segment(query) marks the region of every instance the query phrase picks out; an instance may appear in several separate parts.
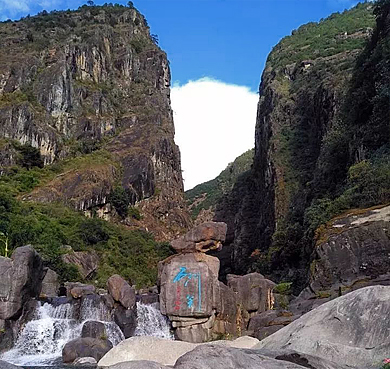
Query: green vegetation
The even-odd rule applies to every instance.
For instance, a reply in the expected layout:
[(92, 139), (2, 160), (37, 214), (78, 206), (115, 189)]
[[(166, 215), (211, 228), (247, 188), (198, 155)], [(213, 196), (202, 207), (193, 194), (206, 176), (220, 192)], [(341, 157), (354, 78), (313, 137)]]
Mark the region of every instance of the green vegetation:
[(6, 186), (0, 186), (0, 232), (7, 237), (10, 250), (28, 244), (33, 245), (40, 253), (44, 260), (46, 265), (58, 272), (62, 280), (82, 280), (76, 268), (63, 262), (61, 256), (68, 251), (62, 246), (69, 245), (76, 251), (95, 250), (99, 254), (101, 261), (97, 274), (94, 279), (99, 286), (104, 286), (107, 279), (110, 275), (117, 273), (141, 287), (155, 285), (157, 276), (157, 262), (172, 254), (169, 244), (158, 244), (151, 235), (143, 231), (130, 231), (120, 226), (95, 218), (85, 218), (82, 213), (76, 212), (60, 204), (36, 204), (21, 202), (11, 195)]
[(5, 185), (12, 194), (20, 194), (29, 192), (35, 188), (46, 184), (57, 176), (68, 171), (88, 169), (108, 165), (119, 166), (113, 160), (110, 153), (104, 150), (98, 150), (86, 155), (60, 161), (45, 167), (41, 167), (42, 161), (35, 148), (20, 145), (12, 141), (12, 145), (21, 152), (22, 156), (20, 156), (19, 162), (23, 167), (17, 166), (6, 169), (6, 175), (0, 176), (0, 189)]
[(291, 36), (285, 37), (273, 50), (267, 61), (274, 67), (283, 67), (289, 64), (295, 63), (320, 57), (328, 57), (346, 51), (363, 48), (365, 44), (365, 38), (351, 36), (359, 32), (364, 32), (368, 29), (374, 27), (374, 15), (367, 9), (373, 5), (368, 2), (359, 4), (351, 10), (347, 10), (342, 13), (336, 13), (318, 23), (314, 22), (306, 24), (293, 31)]
[[(81, 37), (83, 42), (88, 42), (94, 39), (96, 32), (100, 32), (104, 27), (107, 31), (107, 24), (112, 27), (118, 26), (118, 17), (126, 10), (135, 10), (137, 15), (133, 23), (139, 27), (148, 27), (146, 19), (135, 9), (133, 4), (129, 2), (127, 7), (120, 4), (106, 3), (103, 5), (95, 5), (87, 4), (80, 7), (75, 11), (54, 11), (48, 12), (44, 10), (35, 16), (28, 16), (21, 19), (27, 27), (19, 27), (19, 21), (11, 22), (12, 21), (0, 22), (0, 32), (10, 37), (20, 37), (21, 46), (26, 47), (31, 51), (40, 51), (50, 46), (69, 39), (70, 34), (74, 37)], [(155, 45), (156, 37), (144, 38), (151, 48)], [(95, 26), (101, 26), (100, 30)]]
[(287, 295), (291, 294), (292, 292), (291, 290), (292, 282), (282, 282), (284, 283), (280, 283), (274, 287), (273, 292), (278, 294)]
[(126, 218), (129, 212), (129, 206), (131, 202), (131, 200), (130, 196), (126, 190), (123, 187), (119, 186), (115, 188), (114, 188), (110, 195), (108, 200), (122, 218)]
[(253, 161), (254, 149), (248, 151), (236, 158), (234, 162), (229, 164), (226, 169), (221, 172), (219, 176), (212, 180), (198, 185), (190, 190), (186, 191), (185, 196), (194, 220), (198, 216), (202, 209), (213, 209), (225, 194), (229, 192), (232, 188), (237, 179), (241, 174), (250, 169)]
[[(60, 173), (75, 169), (90, 168), (94, 166), (105, 165), (112, 162), (110, 155), (103, 150), (87, 155), (63, 161), (53, 165), (42, 168), (32, 165), (41, 163), (34, 150), (22, 146), (16, 145), (25, 155), (20, 158), (26, 163), (25, 167), (18, 167), (8, 168), (6, 174), (0, 177), (0, 249), (1, 255), (6, 255), (5, 245), (9, 250), (8, 256), (17, 247), (29, 244), (33, 245), (40, 253), (44, 260), (46, 265), (58, 272), (62, 280), (82, 280), (75, 266), (66, 264), (62, 261), (62, 255), (67, 252), (63, 245), (69, 245), (76, 251), (95, 250), (99, 254), (101, 261), (97, 274), (94, 278), (99, 286), (104, 286), (107, 279), (111, 274), (118, 273), (139, 286), (148, 286), (156, 284), (157, 272), (157, 262), (172, 254), (170, 245), (157, 243), (149, 233), (142, 231), (131, 231), (117, 225), (95, 218), (88, 219), (81, 213), (72, 210), (61, 204), (38, 204), (20, 201), (19, 196), (40, 185), (44, 185)], [(128, 199), (124, 190), (118, 189), (114, 190), (115, 198), (114, 204), (120, 209), (121, 215), (125, 213), (137, 219), (141, 219), (141, 215), (135, 207), (128, 207)]]

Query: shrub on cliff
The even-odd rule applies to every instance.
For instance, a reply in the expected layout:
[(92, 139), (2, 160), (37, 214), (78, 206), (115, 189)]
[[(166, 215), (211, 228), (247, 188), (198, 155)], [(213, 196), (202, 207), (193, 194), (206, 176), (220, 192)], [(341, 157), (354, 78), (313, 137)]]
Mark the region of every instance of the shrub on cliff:
[(123, 187), (119, 186), (115, 188), (114, 188), (111, 193), (109, 197), (109, 201), (110, 203), (121, 217), (124, 218), (128, 215), (128, 211), (130, 203), (130, 197), (129, 195)]
[(9, 188), (3, 185), (0, 189), (0, 232), (7, 234), (10, 249), (29, 244), (33, 245), (40, 253), (46, 265), (60, 274), (61, 280), (66, 281), (82, 280), (75, 266), (64, 263), (61, 256), (67, 251), (62, 245), (70, 245), (76, 251), (82, 251), (95, 250), (99, 255), (100, 263), (95, 280), (97, 280), (99, 286), (104, 286), (108, 277), (113, 274), (117, 273), (132, 281), (140, 287), (155, 285), (157, 276), (157, 262), (172, 254), (172, 250), (168, 244), (162, 244), (155, 241), (152, 235), (147, 232), (128, 229), (96, 218), (86, 218), (83, 214), (70, 209), (60, 204), (37, 204), (20, 202), (10, 193)]

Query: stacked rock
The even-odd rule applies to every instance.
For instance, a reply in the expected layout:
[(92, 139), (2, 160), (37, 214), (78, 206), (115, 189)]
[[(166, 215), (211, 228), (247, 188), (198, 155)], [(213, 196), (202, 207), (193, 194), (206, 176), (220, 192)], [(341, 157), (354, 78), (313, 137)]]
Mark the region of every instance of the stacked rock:
[(171, 242), (172, 247), (179, 253), (166, 259), (159, 264), (160, 302), (161, 313), (168, 316), (171, 321), (177, 338), (184, 341), (195, 342), (202, 342), (211, 339), (216, 315), (219, 290), (218, 276), (220, 265), (218, 258), (204, 254), (210, 250), (220, 249), (226, 236), (227, 227), (225, 223), (207, 222), (196, 227), (183, 236)]
[[(205, 254), (211, 250), (220, 250), (226, 237), (227, 224), (218, 222), (206, 222), (194, 228), (183, 236), (171, 242), (172, 247), (179, 253), (166, 259), (159, 263), (160, 302), (161, 312), (171, 320), (176, 338), (189, 342), (203, 342), (228, 336), (237, 336), (241, 329), (245, 329), (249, 316), (249, 312), (260, 312), (271, 308), (271, 293), (274, 284), (255, 272), (251, 277), (230, 276), (231, 282), (228, 287), (218, 280), (220, 265), (219, 259)], [(246, 308), (251, 311), (242, 312)]]

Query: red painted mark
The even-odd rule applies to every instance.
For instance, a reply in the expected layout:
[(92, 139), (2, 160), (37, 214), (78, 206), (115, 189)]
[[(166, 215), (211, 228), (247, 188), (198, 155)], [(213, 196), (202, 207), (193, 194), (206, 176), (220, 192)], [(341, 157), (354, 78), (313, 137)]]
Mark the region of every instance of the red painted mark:
[(181, 304), (180, 297), (181, 293), (181, 289), (179, 285), (177, 285), (176, 293), (175, 310), (180, 310)]

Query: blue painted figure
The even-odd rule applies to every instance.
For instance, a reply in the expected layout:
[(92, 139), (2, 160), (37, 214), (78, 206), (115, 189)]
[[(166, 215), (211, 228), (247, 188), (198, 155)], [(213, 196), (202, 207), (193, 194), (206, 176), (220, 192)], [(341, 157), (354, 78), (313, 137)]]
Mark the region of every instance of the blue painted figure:
[(186, 296), (187, 300), (187, 304), (188, 308), (192, 308), (194, 300), (194, 296), (190, 295), (188, 295)]
[[(187, 287), (190, 280), (193, 279), (197, 279), (198, 283), (198, 311), (201, 311), (201, 274), (199, 273), (191, 273), (187, 272), (187, 268), (185, 267), (180, 267), (179, 271), (173, 280), (173, 283), (177, 283), (183, 279), (185, 279), (184, 286)], [(188, 308), (192, 308), (194, 301), (194, 296), (188, 295), (187, 296), (187, 304)]]

